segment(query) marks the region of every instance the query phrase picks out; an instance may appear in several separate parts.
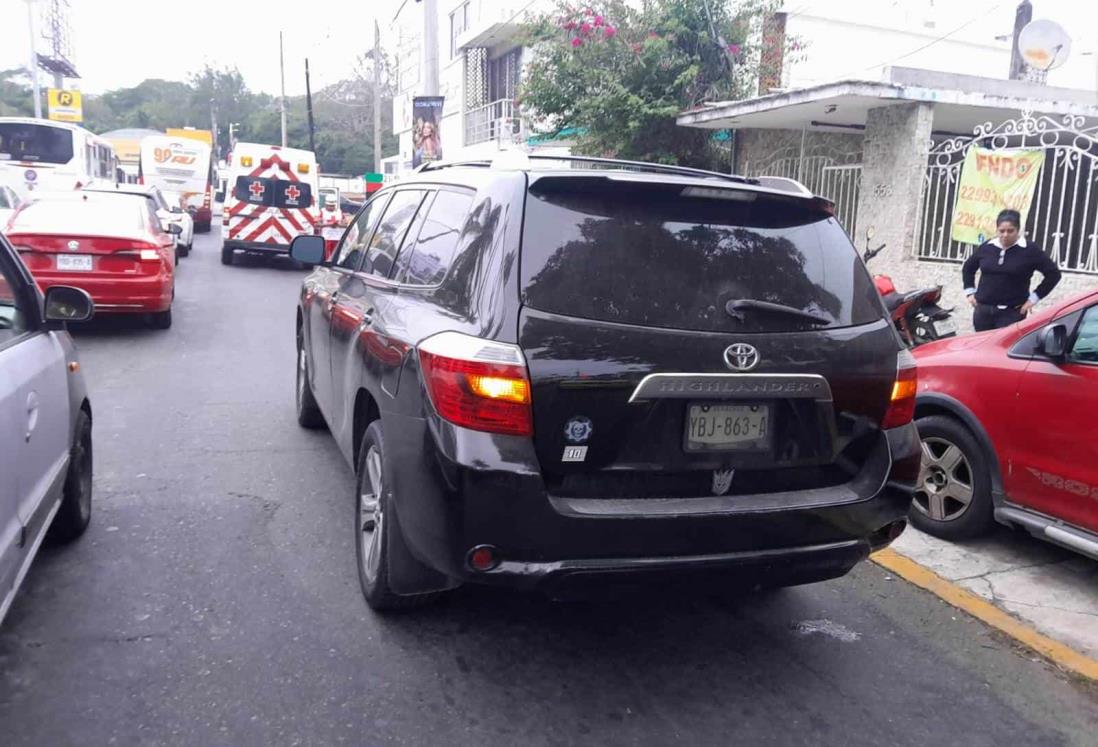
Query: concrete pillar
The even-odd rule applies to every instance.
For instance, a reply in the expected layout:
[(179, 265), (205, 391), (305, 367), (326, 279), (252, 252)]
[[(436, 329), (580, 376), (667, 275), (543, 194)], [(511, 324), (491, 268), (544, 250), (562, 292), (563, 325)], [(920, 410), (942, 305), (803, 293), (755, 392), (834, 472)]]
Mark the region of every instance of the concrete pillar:
[(901, 271), (903, 262), (914, 264), (913, 242), (923, 183), (926, 171), (933, 117), (933, 104), (911, 103), (873, 108), (868, 111), (863, 146), (863, 164), (856, 224), (860, 235), (853, 237), (860, 253), (865, 249), (865, 230), (870, 227), (875, 228), (872, 249), (886, 242), (887, 248), (869, 265), (872, 271), (894, 275), (895, 280), (907, 273)]

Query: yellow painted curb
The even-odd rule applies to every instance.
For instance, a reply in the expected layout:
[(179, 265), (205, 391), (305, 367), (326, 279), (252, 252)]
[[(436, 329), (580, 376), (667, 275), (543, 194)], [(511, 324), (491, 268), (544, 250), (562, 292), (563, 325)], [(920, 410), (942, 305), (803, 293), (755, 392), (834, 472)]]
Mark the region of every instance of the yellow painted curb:
[(979, 596), (954, 584), (921, 565), (889, 549), (884, 549), (870, 556), (874, 562), (910, 582), (936, 595), (952, 606), (958, 608), (997, 629), (1049, 659), (1062, 668), (1098, 682), (1098, 660), (1089, 657), (1064, 644), (1045, 636)]

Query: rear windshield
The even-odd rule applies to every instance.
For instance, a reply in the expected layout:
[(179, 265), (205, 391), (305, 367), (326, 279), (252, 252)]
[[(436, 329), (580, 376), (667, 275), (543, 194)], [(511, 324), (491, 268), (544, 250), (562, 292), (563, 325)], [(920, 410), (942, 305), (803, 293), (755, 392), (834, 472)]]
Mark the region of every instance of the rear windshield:
[(234, 187), (234, 195), (236, 199), (251, 204), (293, 209), (309, 208), (314, 203), (310, 184), (301, 182), (262, 177), (239, 176)]
[[(881, 305), (870, 278), (851, 243), (835, 220), (800, 200), (762, 197), (751, 203), (682, 196), (678, 187), (638, 188), (603, 184), (601, 188), (531, 191), (527, 200), (521, 263), (524, 303), (534, 308), (563, 315), (626, 324), (705, 331), (740, 332), (830, 328), (870, 323), (882, 317)], [(776, 304), (812, 314), (819, 322), (808, 321), (802, 316), (745, 304), (746, 310), (731, 315), (725, 305), (738, 300)]]
[(31, 202), (16, 213), (8, 229), (8, 233), (93, 236), (125, 238), (147, 238), (148, 233), (146, 208), (143, 201), (120, 195), (83, 199), (41, 199)]
[(32, 161), (56, 164), (66, 164), (73, 159), (73, 134), (70, 130), (44, 125), (8, 122), (0, 124), (0, 160)]

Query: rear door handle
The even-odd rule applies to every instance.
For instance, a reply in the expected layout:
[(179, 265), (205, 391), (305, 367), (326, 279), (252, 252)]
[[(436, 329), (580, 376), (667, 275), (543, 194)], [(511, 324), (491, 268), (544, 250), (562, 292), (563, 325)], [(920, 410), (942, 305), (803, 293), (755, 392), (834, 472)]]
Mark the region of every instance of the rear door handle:
[(36, 428), (39, 414), (39, 396), (33, 391), (29, 393), (27, 400), (27, 428), (25, 436), (25, 440), (29, 443)]

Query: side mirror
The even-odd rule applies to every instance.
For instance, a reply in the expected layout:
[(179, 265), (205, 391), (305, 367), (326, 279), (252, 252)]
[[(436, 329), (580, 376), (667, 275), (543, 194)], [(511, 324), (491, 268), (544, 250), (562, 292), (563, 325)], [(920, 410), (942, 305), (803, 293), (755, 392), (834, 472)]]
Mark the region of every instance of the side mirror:
[(1054, 324), (1043, 329), (1038, 336), (1038, 349), (1049, 359), (1057, 361), (1063, 360), (1066, 356), (1068, 335), (1066, 326), (1062, 324)]
[(44, 315), (47, 322), (80, 322), (90, 320), (94, 314), (94, 303), (87, 292), (78, 288), (60, 285), (51, 287), (45, 293)]
[(293, 240), (290, 246), (290, 255), (292, 259), (307, 265), (313, 265), (322, 264), (324, 260), (325, 244), (323, 237), (314, 235), (298, 235)]
[(181, 226), (177, 224), (169, 223), (165, 229), (167, 233), (178, 236), (182, 234), (183, 230)]

